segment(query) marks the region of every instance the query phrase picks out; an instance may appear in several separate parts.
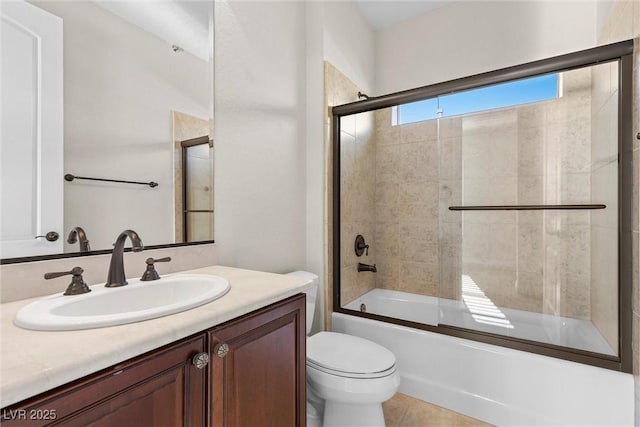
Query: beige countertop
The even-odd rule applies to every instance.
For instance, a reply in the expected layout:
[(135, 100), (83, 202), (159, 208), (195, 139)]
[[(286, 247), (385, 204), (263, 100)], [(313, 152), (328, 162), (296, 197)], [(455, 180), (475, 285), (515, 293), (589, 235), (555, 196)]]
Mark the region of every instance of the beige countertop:
[(226, 278), (232, 286), (226, 296), (205, 305), (180, 313), (145, 321), (117, 326), (87, 330), (46, 332), (21, 329), (12, 323), (18, 310), (38, 298), (17, 301), (0, 305), (0, 404), (2, 408), (87, 375), (232, 319), (304, 291), (308, 286), (302, 278), (219, 266), (213, 266), (181, 272), (192, 274), (215, 275)]

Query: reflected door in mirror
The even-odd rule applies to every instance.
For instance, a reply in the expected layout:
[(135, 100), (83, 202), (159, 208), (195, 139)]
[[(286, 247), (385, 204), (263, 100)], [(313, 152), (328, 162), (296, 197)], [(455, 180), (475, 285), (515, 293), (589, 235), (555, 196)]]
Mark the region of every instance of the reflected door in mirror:
[(62, 239), (54, 236), (63, 234), (63, 192), (62, 169), (63, 147), (63, 31), (61, 19), (26, 2), (14, 1), (2, 4), (1, 41), (2, 61), (1, 82), (2, 104), (2, 135), (0, 141), (0, 191), (1, 203), (0, 258), (7, 258), (58, 253), (62, 251)]

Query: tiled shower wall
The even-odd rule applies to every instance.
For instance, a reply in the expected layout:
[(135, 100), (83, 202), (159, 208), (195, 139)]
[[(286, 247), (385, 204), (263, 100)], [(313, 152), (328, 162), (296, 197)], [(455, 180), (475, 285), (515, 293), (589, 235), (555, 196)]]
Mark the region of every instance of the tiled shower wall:
[(439, 225), (438, 220), (439, 178), (438, 132), (436, 120), (426, 121), (399, 126), (391, 126), (391, 109), (376, 111), (375, 190), (375, 241), (378, 257), (378, 272), (376, 276), (376, 287), (399, 290), (424, 295), (438, 295), (439, 279)]
[(591, 70), (577, 70), (563, 74), (563, 96), (556, 100), (456, 117), (391, 126), (391, 108), (376, 112), (376, 241), (379, 269), (376, 286), (427, 295), (457, 298), (462, 291), (461, 274), (476, 283), (497, 306), (585, 318), (590, 317), (589, 270), (590, 217), (588, 212), (514, 212), (506, 211), (454, 212), (447, 210), (450, 205), (491, 205), (581, 203), (590, 203), (589, 147)]
[[(375, 273), (367, 272), (357, 272), (357, 264), (360, 262), (373, 265), (376, 259), (376, 246), (373, 242), (374, 232), (374, 220), (375, 156), (373, 113), (364, 113), (342, 118), (341, 125), (341, 202), (341, 303), (345, 304), (375, 287)], [(359, 88), (329, 63), (325, 63), (325, 91), (328, 107), (356, 101)], [(367, 256), (357, 257), (354, 250), (355, 237), (360, 233), (370, 246)]]

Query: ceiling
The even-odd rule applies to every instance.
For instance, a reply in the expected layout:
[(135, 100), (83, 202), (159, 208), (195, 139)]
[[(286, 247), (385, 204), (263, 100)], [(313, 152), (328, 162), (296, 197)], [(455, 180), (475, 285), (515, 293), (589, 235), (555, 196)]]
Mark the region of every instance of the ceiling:
[[(96, 4), (173, 45), (177, 45), (186, 51), (207, 61), (210, 55), (209, 20), (211, 2), (204, 0), (155, 0), (133, 1), (93, 0)], [(357, 5), (374, 30), (380, 30), (451, 3), (455, 0), (353, 0)]]
[(209, 20), (211, 3), (207, 1), (155, 0), (145, 1), (130, 1), (92, 0), (99, 6), (173, 45), (176, 45), (188, 52), (208, 62), (210, 53)]
[(423, 0), (403, 1), (381, 0), (354, 0), (374, 30), (379, 30), (409, 19), (450, 3), (456, 0)]

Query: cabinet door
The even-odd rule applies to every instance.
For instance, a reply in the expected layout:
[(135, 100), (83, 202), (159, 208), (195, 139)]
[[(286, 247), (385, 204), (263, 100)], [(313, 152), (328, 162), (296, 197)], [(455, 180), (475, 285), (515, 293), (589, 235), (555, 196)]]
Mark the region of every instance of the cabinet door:
[(199, 369), (192, 364), (192, 357), (206, 349), (206, 335), (202, 334), (196, 337), (184, 340), (115, 366), (104, 371), (61, 387), (13, 407), (3, 409), (2, 415), (4, 427), (24, 425), (35, 426), (43, 425), (140, 427), (145, 426), (205, 426), (205, 410), (207, 368)]
[(212, 364), (212, 424), (216, 427), (245, 427), (252, 426), (269, 427), (303, 427), (306, 423), (306, 387), (305, 368), (306, 350), (305, 295), (299, 295), (260, 310), (214, 329), (210, 333)]

